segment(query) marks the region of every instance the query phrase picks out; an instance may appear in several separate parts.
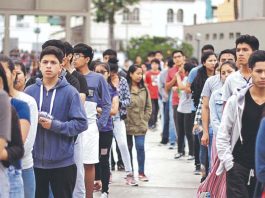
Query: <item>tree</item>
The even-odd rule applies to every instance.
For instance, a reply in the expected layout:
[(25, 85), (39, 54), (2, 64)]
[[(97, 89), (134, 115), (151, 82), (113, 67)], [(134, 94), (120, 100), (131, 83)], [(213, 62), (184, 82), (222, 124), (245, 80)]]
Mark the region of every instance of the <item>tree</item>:
[(111, 49), (115, 49), (114, 34), (115, 14), (117, 12), (123, 9), (127, 8), (127, 6), (132, 5), (140, 1), (138, 0), (92, 0), (93, 3), (95, 7), (95, 17), (96, 22), (108, 22), (109, 28), (108, 32), (109, 34), (108, 40), (108, 44)]
[(129, 42), (128, 52), (128, 56), (131, 60), (135, 60), (136, 56), (141, 56), (142, 59), (145, 60), (147, 56), (147, 53), (151, 51), (155, 51), (159, 50), (163, 52), (165, 58), (166, 57), (170, 56), (174, 49), (175, 50), (182, 50), (188, 58), (192, 56), (193, 51), (193, 47), (189, 44), (185, 42), (181, 42), (180, 40), (167, 37), (155, 37), (143, 36), (139, 38), (132, 38)]

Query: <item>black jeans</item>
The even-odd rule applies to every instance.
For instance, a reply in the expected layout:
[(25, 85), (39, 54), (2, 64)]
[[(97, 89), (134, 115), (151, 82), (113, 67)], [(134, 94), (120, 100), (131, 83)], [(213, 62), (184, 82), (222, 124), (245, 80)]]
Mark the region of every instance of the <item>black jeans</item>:
[[(173, 114), (176, 131), (177, 137), (178, 140), (179, 133), (178, 135), (179, 131), (178, 118), (178, 112), (177, 111), (178, 105), (174, 105), (173, 108)], [(185, 148), (185, 143), (184, 146)]]
[(157, 117), (159, 109), (158, 100), (159, 99), (151, 99), (152, 105), (152, 111), (151, 116), (149, 120), (149, 124), (148, 122), (149, 127), (154, 126), (152, 125), (156, 125), (157, 121)]
[(186, 113), (176, 112), (178, 113), (177, 120), (179, 129), (178, 132), (178, 152), (180, 153), (184, 153), (184, 142), (185, 134), (187, 139), (189, 148), (189, 155), (193, 156), (194, 155), (193, 138), (192, 132), (193, 120), (193, 114), (191, 113)]
[(54, 198), (72, 198), (72, 194), (75, 186), (77, 170), (75, 163), (74, 165), (69, 166), (61, 168), (48, 169), (34, 168), (35, 177), (36, 181), (36, 192), (35, 197), (38, 198), (48, 198), (49, 196), (49, 186), (50, 184), (51, 188)]
[(169, 118), (170, 120), (169, 115), (169, 101), (165, 102), (163, 102), (164, 119), (163, 126), (162, 141), (162, 143), (168, 143), (169, 139)]
[(96, 172), (95, 179), (97, 180), (101, 180), (102, 184), (102, 192), (104, 192), (108, 193), (109, 185), (110, 170), (109, 163), (109, 156), (112, 143), (113, 133), (113, 131), (109, 131), (107, 132), (99, 132), (99, 163), (96, 164), (95, 169), (96, 167)]
[(250, 185), (248, 185), (250, 170), (251, 169), (246, 168), (243, 166), (235, 162), (233, 168), (226, 173), (226, 182), (227, 194), (227, 198), (252, 198), (254, 194), (256, 182), (256, 177), (251, 177), (250, 181)]
[[(121, 155), (117, 142), (115, 138), (114, 137), (116, 144), (116, 150), (118, 159), (117, 163), (118, 167), (120, 165), (124, 166)], [(116, 161), (115, 163), (113, 152), (115, 152), (111, 147), (111, 166), (114, 167), (115, 167)]]

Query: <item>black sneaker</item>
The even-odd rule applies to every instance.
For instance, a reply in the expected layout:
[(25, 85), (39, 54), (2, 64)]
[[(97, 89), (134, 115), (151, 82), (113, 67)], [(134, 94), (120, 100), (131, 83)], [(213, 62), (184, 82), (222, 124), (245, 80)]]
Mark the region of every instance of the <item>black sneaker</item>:
[(166, 145), (167, 145), (168, 141), (163, 140), (159, 142), (161, 143), (159, 144)]
[(204, 176), (201, 178), (201, 182), (199, 183), (202, 183), (206, 178), (206, 176)]
[(123, 164), (119, 164), (118, 167), (118, 171), (124, 171), (125, 169), (124, 165)]

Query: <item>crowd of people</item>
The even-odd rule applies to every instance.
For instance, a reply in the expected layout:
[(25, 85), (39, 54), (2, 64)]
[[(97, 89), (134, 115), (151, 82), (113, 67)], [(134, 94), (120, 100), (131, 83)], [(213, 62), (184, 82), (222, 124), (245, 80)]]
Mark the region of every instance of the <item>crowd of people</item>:
[[(138, 187), (139, 182), (149, 182), (145, 169), (145, 140), (147, 131), (157, 131), (161, 122), (161, 145), (168, 145), (170, 149), (177, 149), (173, 158), (177, 160), (187, 156), (187, 160), (194, 161), (194, 174), (201, 175), (201, 182), (198, 188), (197, 197), (238, 198), (265, 197), (265, 149), (264, 145), (265, 131), (265, 51), (259, 49), (259, 40), (254, 36), (242, 35), (235, 40), (235, 48), (223, 50), (216, 55), (213, 45), (209, 44), (202, 46), (200, 65), (195, 58), (188, 59), (182, 50), (174, 50), (171, 56), (164, 59), (162, 51), (148, 52), (146, 62), (142, 62), (141, 56), (137, 56), (131, 65), (119, 66), (116, 50), (108, 49), (102, 53), (102, 60), (93, 60), (94, 52), (92, 48), (83, 42), (73, 46), (69, 43), (56, 40), (49, 40), (44, 43), (34, 70), (28, 70), (23, 61), (26, 57), (15, 54), (16, 51), (10, 51), (10, 57), (0, 54), (0, 178), (0, 198), (35, 198), (71, 198), (92, 198), (95, 191), (101, 191), (101, 198), (109, 197), (109, 185), (112, 181), (112, 171), (116, 170), (125, 171), (125, 184)], [(135, 143), (136, 154), (138, 175), (134, 172), (133, 157), (133, 147)], [(116, 143), (116, 152), (111, 146)], [(119, 159), (115, 162), (115, 154)]]

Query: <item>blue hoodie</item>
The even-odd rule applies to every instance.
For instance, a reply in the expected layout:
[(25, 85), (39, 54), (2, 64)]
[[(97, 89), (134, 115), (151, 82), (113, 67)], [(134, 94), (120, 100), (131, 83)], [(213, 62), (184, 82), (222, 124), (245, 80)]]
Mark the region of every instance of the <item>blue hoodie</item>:
[[(91, 72), (86, 75), (84, 75), (86, 79), (88, 87), (88, 92), (85, 104), (87, 111), (87, 116), (89, 123), (97, 120), (97, 124), (98, 124), (99, 131), (107, 125), (110, 114), (111, 108), (111, 99), (108, 87), (108, 83), (107, 82), (102, 75), (94, 72)], [(101, 107), (102, 111), (101, 116), (97, 119), (97, 114), (96, 107)]]
[[(73, 156), (74, 152), (74, 137), (88, 128), (86, 116), (79, 94), (76, 89), (69, 84), (64, 77), (61, 77), (54, 88), (51, 89), (47, 92), (43, 84), (41, 79), (37, 79), (36, 83), (26, 88), (25, 92), (34, 98), (37, 103), (39, 111), (50, 112), (53, 117), (51, 128), (48, 130), (38, 125), (36, 138), (33, 150), (34, 167), (47, 169), (64, 167), (69, 166), (74, 164), (74, 160)], [(43, 86), (43, 102), (40, 104), (41, 89)], [(53, 103), (53, 108), (50, 107)]]

